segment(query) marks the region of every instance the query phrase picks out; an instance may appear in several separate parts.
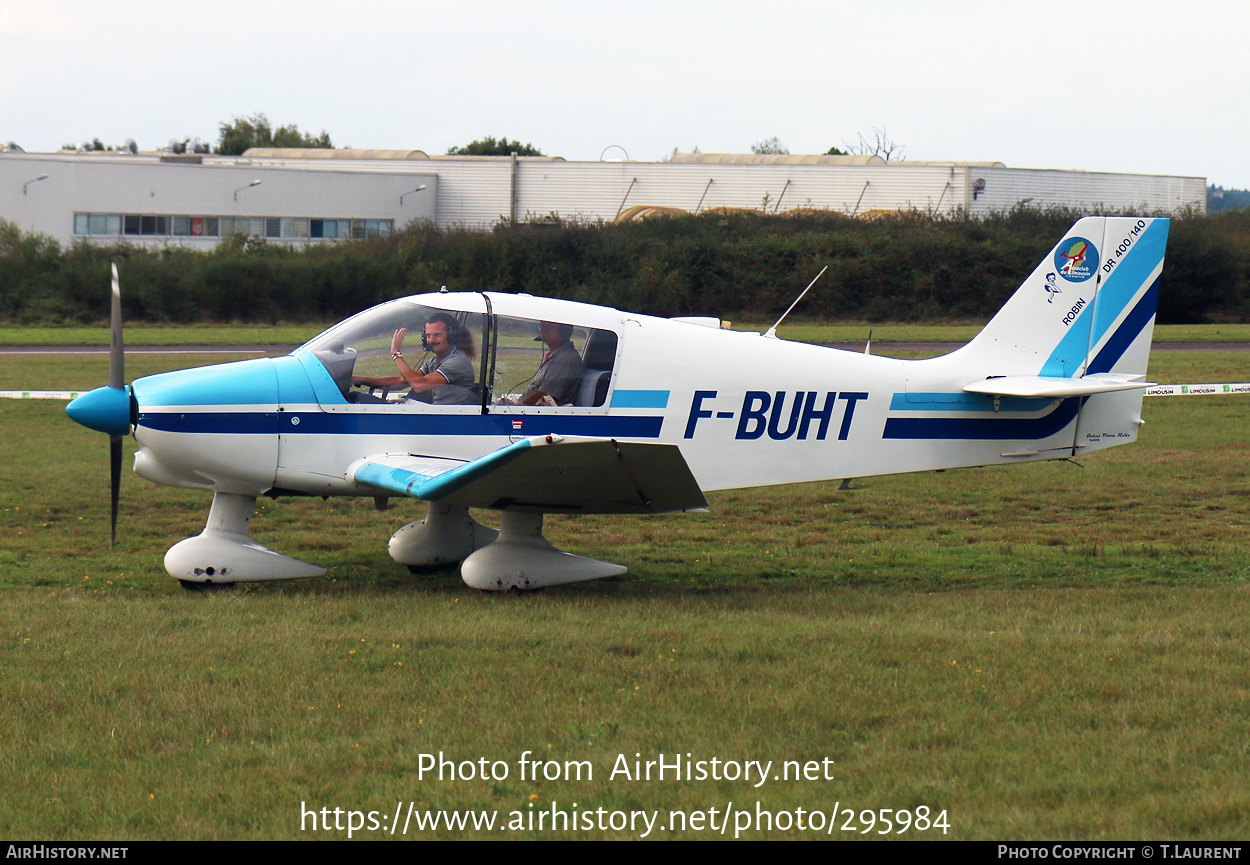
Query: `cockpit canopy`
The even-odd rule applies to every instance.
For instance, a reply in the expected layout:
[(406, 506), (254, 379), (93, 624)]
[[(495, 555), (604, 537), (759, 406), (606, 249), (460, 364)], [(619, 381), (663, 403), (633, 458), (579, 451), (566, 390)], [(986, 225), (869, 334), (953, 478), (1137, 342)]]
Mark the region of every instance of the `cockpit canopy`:
[[(493, 404), (518, 404), (534, 383), (550, 351), (539, 337), (540, 320), (513, 316), (496, 315), (424, 305), (412, 299), (400, 299), (369, 309), (333, 327), (301, 347), (315, 356), (327, 369), (347, 402), (375, 402), (400, 400), (408, 389), (401, 380), (389, 388), (375, 388), (369, 396), (359, 380), (399, 379), (398, 367), (391, 355), (392, 340), (397, 330), (406, 329), (403, 341), (404, 360), (415, 371), (436, 357), (423, 348), (425, 326), (433, 319), (445, 323), (448, 344), (470, 360), (475, 378), (471, 396), (456, 402), (485, 408)], [(617, 335), (611, 330), (583, 326), (573, 322), (555, 322), (560, 335), (569, 342), (581, 363), (581, 380), (562, 390), (557, 407), (591, 407), (605, 405), (617, 354)]]

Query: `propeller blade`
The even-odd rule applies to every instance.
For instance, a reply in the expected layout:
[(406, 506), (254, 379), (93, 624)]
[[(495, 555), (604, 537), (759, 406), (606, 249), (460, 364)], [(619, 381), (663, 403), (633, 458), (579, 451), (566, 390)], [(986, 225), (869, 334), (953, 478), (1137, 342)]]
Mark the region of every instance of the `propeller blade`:
[(122, 389), (125, 383), (124, 370), (124, 348), (122, 330), (121, 300), (118, 269), (116, 263), (112, 263), (111, 329), (111, 343), (108, 387)]
[(119, 436), (110, 436), (110, 470), (111, 492), (111, 545), (115, 545), (119, 505), (120, 484), (123, 452), (123, 438)]
[(125, 387), (120, 287), (117, 264), (112, 263), (111, 342), (108, 385), (78, 396), (66, 406), (66, 413), (74, 421), (90, 429), (110, 435), (111, 537), (115, 545), (119, 505), (120, 483), (124, 436), (132, 432), (137, 412), (137, 404), (134, 394)]
[[(109, 371), (109, 387), (120, 390), (125, 389), (123, 326), (121, 308), (120, 284), (117, 264), (113, 262), (111, 267), (112, 275), (111, 317), (111, 341)], [(111, 532), (111, 545), (115, 546), (119, 506), (121, 471), (123, 448), (123, 437), (119, 435), (110, 435)]]

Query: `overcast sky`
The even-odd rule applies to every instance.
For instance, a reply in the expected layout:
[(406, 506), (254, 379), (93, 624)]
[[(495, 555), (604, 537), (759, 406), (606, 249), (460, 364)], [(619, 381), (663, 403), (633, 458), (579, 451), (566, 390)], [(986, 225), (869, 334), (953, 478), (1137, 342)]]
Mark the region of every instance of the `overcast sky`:
[(1250, 188), (1247, 127), (1250, 123), (1250, 4), (1198, 2), (1009, 2), (734, 0), (472, 2), (211, 0), (195, 3), (143, 0), (0, 0), (0, 139), (39, 152), (98, 137), (107, 145), (134, 138), (143, 149), (159, 149), (170, 138), (198, 137), (215, 145), (220, 121), (257, 112), (352, 147), (417, 148), (433, 154), (487, 135), (517, 139), (572, 160), (595, 160), (612, 144), (637, 160), (665, 160), (673, 149), (746, 153), (754, 142), (776, 135), (793, 153), (821, 153), (883, 128), (911, 160), (1002, 161), (1007, 166), (1197, 176), (1226, 187)]

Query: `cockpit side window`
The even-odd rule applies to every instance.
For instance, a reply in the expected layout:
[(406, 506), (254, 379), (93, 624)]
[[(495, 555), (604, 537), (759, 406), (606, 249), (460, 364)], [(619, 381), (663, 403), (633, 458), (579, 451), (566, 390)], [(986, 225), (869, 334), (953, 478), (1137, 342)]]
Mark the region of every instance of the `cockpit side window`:
[(568, 323), (500, 316), (498, 320), (498, 337), (494, 353), (493, 384), (494, 403), (501, 405), (522, 405), (538, 407), (601, 407), (606, 401), (616, 354), (617, 335), (611, 331), (585, 327)]

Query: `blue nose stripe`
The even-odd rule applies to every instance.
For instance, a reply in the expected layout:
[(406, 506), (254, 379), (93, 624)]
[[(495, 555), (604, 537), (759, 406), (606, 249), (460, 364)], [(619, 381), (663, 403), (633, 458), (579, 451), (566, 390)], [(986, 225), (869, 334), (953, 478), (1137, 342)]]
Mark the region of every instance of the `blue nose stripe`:
[(80, 396), (67, 405), (66, 412), (71, 419), (84, 426), (94, 430), (112, 435), (127, 435), (130, 431), (130, 403), (128, 390), (121, 388), (101, 387)]

